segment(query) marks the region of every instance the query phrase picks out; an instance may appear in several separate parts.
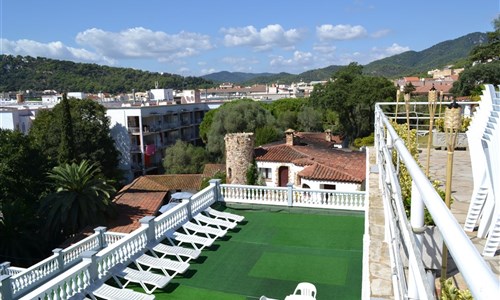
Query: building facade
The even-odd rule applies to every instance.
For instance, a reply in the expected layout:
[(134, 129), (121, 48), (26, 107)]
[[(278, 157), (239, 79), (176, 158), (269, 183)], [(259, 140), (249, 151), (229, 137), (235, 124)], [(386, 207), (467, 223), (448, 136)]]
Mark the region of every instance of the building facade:
[(121, 154), (120, 167), (125, 173), (125, 178), (129, 181), (136, 177), (148, 174), (157, 174), (162, 168), (162, 161), (166, 148), (174, 144), (179, 139), (195, 145), (202, 143), (199, 136), (199, 126), (209, 108), (207, 104), (203, 103), (172, 105), (156, 105), (152, 102), (136, 106), (132, 105), (116, 107), (108, 106), (106, 113), (110, 120), (111, 133), (117, 148)]

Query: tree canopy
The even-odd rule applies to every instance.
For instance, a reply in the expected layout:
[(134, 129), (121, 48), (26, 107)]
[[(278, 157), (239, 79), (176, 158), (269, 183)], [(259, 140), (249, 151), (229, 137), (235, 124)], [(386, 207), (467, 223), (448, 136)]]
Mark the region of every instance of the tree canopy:
[(48, 170), (46, 159), (37, 148), (30, 143), (28, 138), (19, 131), (15, 131), (0, 129), (0, 176), (0, 242), (0, 261), (9, 261), (20, 266), (30, 265), (40, 259), (44, 243), (37, 240), (40, 226), (40, 221), (37, 215), (40, 199), (46, 193), (45, 174)]
[(54, 191), (42, 200), (41, 212), (46, 220), (46, 232), (51, 235), (60, 236), (66, 238), (70, 235), (78, 232), (87, 226), (93, 226), (105, 221), (105, 217), (111, 214), (110, 204), (116, 190), (106, 179), (101, 176), (99, 167), (83, 159), (79, 164), (74, 163), (68, 164), (64, 164), (55, 167), (48, 173), (48, 177), (51, 181)]
[[(263, 143), (267, 143), (278, 138), (278, 134), (275, 136), (269, 134), (269, 130), (263, 131), (256, 131), (267, 126), (275, 127), (276, 123), (275, 119), (268, 110), (267, 110), (259, 103), (252, 100), (245, 99), (226, 103), (217, 109), (214, 114), (212, 119), (203, 120), (202, 125), (209, 129), (207, 135), (207, 140), (206, 147), (210, 154), (215, 158), (222, 159), (225, 150), (224, 141), (224, 137), (226, 133), (247, 132), (251, 132), (256, 133), (256, 141)], [(262, 139), (258, 136), (258, 132), (262, 132), (266, 134), (266, 138)], [(210, 125), (206, 123), (211, 122)]]
[(476, 96), (481, 94), (481, 85), (486, 83), (496, 85), (500, 84), (500, 15), (493, 21), (494, 31), (492, 32), (488, 32), (488, 42), (477, 46), (471, 51), (469, 58), (469, 65), (465, 66), (465, 70), (460, 75), (459, 80), (455, 81), (451, 90), (452, 93), (456, 96)]
[[(120, 175), (118, 168), (119, 153), (110, 134), (109, 120), (106, 116), (104, 107), (92, 100), (86, 100), (68, 99), (73, 130), (74, 146), (74, 152), (73, 157), (78, 162), (85, 159), (97, 164), (107, 178), (119, 179)], [(43, 110), (39, 112), (29, 132), (29, 136), (32, 141), (50, 161), (52, 167), (57, 165), (58, 161), (61, 142), (63, 134), (64, 106), (59, 103), (51, 110)]]
[(362, 70), (364, 68), (356, 63), (352, 63), (335, 73), (331, 81), (324, 85), (316, 85), (310, 97), (310, 103), (315, 109), (331, 110), (337, 113), (339, 130), (343, 134), (352, 142), (355, 138), (369, 135), (373, 129), (374, 117), (374, 103), (380, 101), (391, 101), (396, 91), (392, 82), (382, 77), (378, 77), (363, 75)]
[(173, 146), (169, 147), (165, 150), (165, 156), (163, 163), (165, 169), (165, 173), (170, 174), (197, 174), (202, 172), (204, 165), (207, 161), (207, 155), (205, 149), (201, 147), (196, 147), (188, 143), (181, 140), (177, 140), (177, 142)]

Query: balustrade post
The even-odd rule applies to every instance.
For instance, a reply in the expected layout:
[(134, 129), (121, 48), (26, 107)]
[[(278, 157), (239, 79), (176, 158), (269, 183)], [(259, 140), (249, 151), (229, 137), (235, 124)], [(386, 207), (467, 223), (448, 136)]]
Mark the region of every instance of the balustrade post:
[(214, 198), (215, 202), (221, 201), (220, 200), (220, 186), (221, 180), (219, 179), (212, 179), (208, 181), (211, 187), (212, 185), (214, 189)]
[(146, 235), (147, 237), (147, 243), (154, 242), (156, 241), (155, 234), (154, 217), (152, 216), (146, 216), (140, 219), (141, 226), (146, 227), (147, 227)]
[(287, 192), (288, 198), (288, 206), (291, 207), (293, 206), (293, 183), (287, 183), (287, 188), (288, 188)]
[(56, 255), (56, 258), (57, 264), (60, 271), (64, 270), (64, 261), (63, 252), (62, 254), (63, 249), (61, 248), (56, 248), (51, 251)]
[(4, 275), (8, 274), (7, 271), (7, 270), (11, 265), (11, 263), (9, 262), (4, 262), (0, 264), (0, 275)]
[(99, 249), (102, 249), (106, 247), (107, 245), (105, 238), (105, 233), (107, 229), (107, 228), (103, 226), (99, 226), (99, 227), (94, 228), (94, 232), (100, 234), (98, 235)]
[(98, 273), (97, 258), (96, 253), (97, 255), (97, 251), (85, 251), (81, 253), (82, 261), (90, 263), (88, 269), (89, 270), (90, 282), (91, 283), (98, 279)]
[[(412, 181), (410, 217), (410, 223), (412, 227), (413, 232), (415, 235), (415, 240), (417, 243), (417, 248), (422, 252), (422, 244), (423, 234), (425, 230), (424, 223), (424, 203), (414, 181)], [(418, 272), (418, 270), (414, 270), (411, 264), (409, 266), (408, 295), (408, 299), (420, 299), (418, 293), (416, 281), (413, 272)]]
[(13, 299), (13, 295), (11, 279), (11, 275), (10, 275), (4, 274), (6, 275), (0, 275), (0, 295), (2, 300), (11, 300)]

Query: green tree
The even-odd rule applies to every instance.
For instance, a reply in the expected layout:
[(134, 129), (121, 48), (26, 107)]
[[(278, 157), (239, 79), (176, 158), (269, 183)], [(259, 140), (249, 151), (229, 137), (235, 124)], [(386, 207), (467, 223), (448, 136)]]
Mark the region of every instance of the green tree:
[[(266, 140), (257, 136), (257, 129), (266, 126), (276, 126), (276, 121), (269, 111), (264, 108), (261, 104), (251, 100), (245, 99), (226, 103), (217, 109), (215, 114), (207, 136), (207, 149), (212, 156), (219, 159), (222, 159), (224, 154), (224, 137), (226, 133), (247, 132), (251, 132), (256, 133), (256, 140), (262, 141)], [(263, 129), (263, 133), (268, 134), (269, 132)]]
[(483, 64), (477, 64), (474, 66), (465, 69), (460, 75), (459, 80), (454, 82), (451, 91), (455, 96), (477, 96), (482, 94), (482, 84), (491, 84), (496, 85), (500, 84), (500, 60), (495, 61)]
[(167, 174), (197, 174), (202, 172), (204, 165), (207, 161), (207, 154), (204, 148), (200, 147), (196, 147), (188, 143), (181, 140), (177, 140), (175, 144), (165, 150), (165, 157), (163, 161), (163, 165)]
[(110, 203), (116, 191), (112, 184), (101, 175), (99, 167), (86, 160), (82, 160), (79, 164), (73, 163), (54, 167), (47, 175), (53, 187), (53, 192), (43, 199), (41, 207), (41, 214), (46, 217), (46, 224), (47, 232), (51, 233), (57, 236), (67, 237), (78, 232), (87, 226), (101, 225), (112, 212)]
[(15, 131), (0, 129), (0, 210), (1, 212), (3, 203), (10, 202), (25, 202), (29, 205), (36, 208), (39, 203), (39, 197), (45, 192), (46, 188), (44, 175), (48, 169), (47, 161), (38, 148), (31, 144), (28, 138), (19, 131)]
[(356, 63), (352, 63), (335, 73), (331, 80), (324, 85), (317, 85), (311, 94), (310, 103), (314, 108), (327, 111), (330, 110), (336, 113), (338, 117), (338, 128), (339, 133), (345, 136), (351, 143), (355, 138), (368, 135), (373, 130), (374, 110), (374, 102), (381, 101), (391, 101), (396, 89), (390, 81), (381, 77), (368, 76), (362, 74), (362, 67)]
[(61, 129), (61, 141), (59, 147), (59, 162), (60, 164), (72, 162), (74, 158), (75, 150), (73, 130), (73, 126), (72, 121), (70, 108), (66, 93), (63, 93), (61, 103), (62, 108)]
[(28, 138), (19, 131), (15, 131), (0, 129), (0, 242), (0, 261), (9, 261), (18, 266), (25, 266), (30, 265), (40, 258), (41, 254), (46, 245), (43, 240), (36, 240), (39, 233), (40, 223), (37, 213), (40, 203), (39, 199), (46, 193), (45, 177), (44, 175), (47, 171), (47, 161), (40, 151), (31, 145)]
[(471, 63), (476, 62), (486, 62), (489, 60), (496, 60), (500, 59), (500, 14), (492, 22), (494, 30), (487, 33), (488, 40), (485, 44), (481, 44), (477, 46), (473, 49), (469, 55), (469, 60)]
[[(74, 159), (77, 161), (88, 160), (92, 163), (96, 163), (106, 177), (113, 179), (120, 179), (121, 174), (118, 169), (119, 153), (110, 134), (110, 122), (106, 115), (106, 111), (103, 106), (89, 99), (84, 100), (68, 99), (73, 128), (74, 144)], [(60, 148), (63, 129), (60, 121), (63, 115), (63, 106), (59, 103), (51, 110), (43, 110), (38, 113), (37, 117), (34, 121), (29, 133), (30, 139), (42, 152), (48, 159), (52, 167), (58, 165), (59, 152)]]
[(306, 106), (297, 114), (297, 118), (298, 126), (297, 130), (302, 131), (308, 132), (315, 131), (322, 131), (323, 123), (322, 121), (323, 115), (320, 111), (308, 106)]

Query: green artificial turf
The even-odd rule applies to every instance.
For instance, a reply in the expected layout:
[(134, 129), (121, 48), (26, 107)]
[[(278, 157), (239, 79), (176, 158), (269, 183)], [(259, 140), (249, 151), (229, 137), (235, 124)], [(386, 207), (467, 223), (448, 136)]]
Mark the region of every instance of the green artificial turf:
[(164, 289), (159, 289), (154, 293), (157, 299), (257, 299), (262, 295), (273, 298), (282, 299), (293, 292), (297, 284), (302, 281), (312, 282), (317, 288), (317, 299), (361, 299), (362, 259), (362, 241), (364, 217), (362, 213), (352, 213), (290, 210), (277, 211), (240, 209), (228, 211), (245, 216), (245, 221), (223, 238), (218, 240), (210, 249), (203, 249), (201, 257), (191, 263), (189, 270), (184, 274), (176, 276)]

